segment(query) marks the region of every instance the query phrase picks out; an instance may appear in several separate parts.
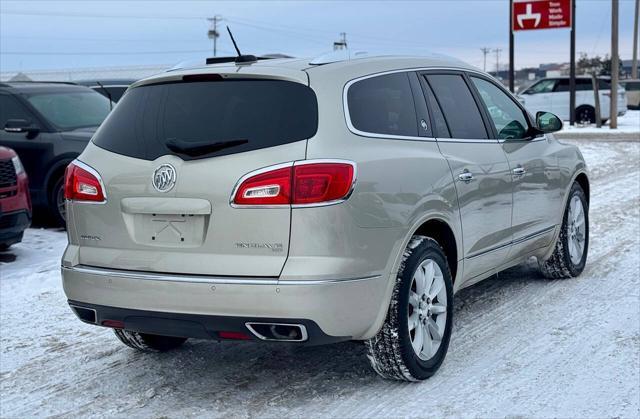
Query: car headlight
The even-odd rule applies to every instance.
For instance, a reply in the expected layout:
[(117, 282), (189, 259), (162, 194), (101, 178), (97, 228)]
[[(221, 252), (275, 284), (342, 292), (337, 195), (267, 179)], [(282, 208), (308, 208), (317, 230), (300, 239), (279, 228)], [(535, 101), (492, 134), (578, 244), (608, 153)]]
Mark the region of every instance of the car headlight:
[(16, 174), (17, 175), (18, 175), (24, 172), (24, 168), (18, 156), (14, 156), (11, 160), (13, 164)]

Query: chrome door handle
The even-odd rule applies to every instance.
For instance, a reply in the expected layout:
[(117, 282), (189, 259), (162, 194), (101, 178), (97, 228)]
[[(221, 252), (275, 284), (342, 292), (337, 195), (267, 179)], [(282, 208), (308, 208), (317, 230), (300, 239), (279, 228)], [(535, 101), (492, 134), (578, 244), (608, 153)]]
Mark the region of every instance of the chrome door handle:
[(458, 180), (463, 182), (468, 183), (474, 180), (474, 177), (472, 173), (466, 170), (465, 171), (459, 174), (458, 176)]
[(513, 175), (517, 177), (523, 176), (526, 172), (526, 168), (525, 170), (522, 166), (518, 166), (512, 170)]

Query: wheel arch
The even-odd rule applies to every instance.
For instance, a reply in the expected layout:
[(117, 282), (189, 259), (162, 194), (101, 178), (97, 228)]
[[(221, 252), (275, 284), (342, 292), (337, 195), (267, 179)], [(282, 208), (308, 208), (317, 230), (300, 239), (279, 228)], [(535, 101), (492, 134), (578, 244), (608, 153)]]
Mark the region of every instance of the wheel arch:
[(584, 172), (580, 172), (576, 175), (575, 175), (573, 180), (571, 183), (572, 186), (573, 182), (577, 182), (581, 187), (585, 193), (586, 198), (588, 205), (590, 201), (590, 185), (588, 177), (586, 173)]
[(410, 237), (417, 235), (421, 235), (429, 237), (437, 241), (442, 248), (445, 254), (454, 283), (458, 272), (458, 243), (453, 230), (447, 222), (439, 218), (430, 218), (417, 227), (412, 233)]

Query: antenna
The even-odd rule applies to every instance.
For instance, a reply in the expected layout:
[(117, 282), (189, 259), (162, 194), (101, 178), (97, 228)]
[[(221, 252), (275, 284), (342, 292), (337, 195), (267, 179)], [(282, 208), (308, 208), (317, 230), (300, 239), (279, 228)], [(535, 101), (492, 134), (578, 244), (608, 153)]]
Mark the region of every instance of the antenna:
[(228, 25), (226, 28), (228, 32), (234, 47), (237, 53), (237, 57), (234, 61), (238, 64), (247, 63), (252, 63), (257, 61), (257, 58), (253, 55), (242, 55), (239, 49), (232, 33)]
[(229, 27), (227, 26), (226, 28), (231, 39), (234, 47), (237, 53), (238, 57), (241, 57), (242, 55), (239, 49), (232, 33)]

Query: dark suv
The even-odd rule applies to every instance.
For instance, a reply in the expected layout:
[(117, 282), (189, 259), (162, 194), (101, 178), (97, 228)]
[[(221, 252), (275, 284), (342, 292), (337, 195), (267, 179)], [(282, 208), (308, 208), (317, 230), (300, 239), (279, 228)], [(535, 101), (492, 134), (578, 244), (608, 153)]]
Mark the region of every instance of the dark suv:
[(17, 152), (25, 168), (30, 180), (30, 192), (34, 207), (49, 210), (59, 223), (64, 223), (65, 215), (63, 184), (65, 167), (82, 152), (95, 131), (111, 110), (109, 99), (87, 87), (63, 83), (25, 82), (15, 83), (0, 83), (0, 145), (12, 148)]

